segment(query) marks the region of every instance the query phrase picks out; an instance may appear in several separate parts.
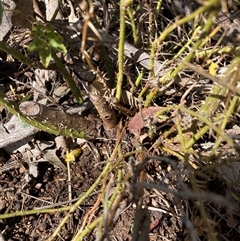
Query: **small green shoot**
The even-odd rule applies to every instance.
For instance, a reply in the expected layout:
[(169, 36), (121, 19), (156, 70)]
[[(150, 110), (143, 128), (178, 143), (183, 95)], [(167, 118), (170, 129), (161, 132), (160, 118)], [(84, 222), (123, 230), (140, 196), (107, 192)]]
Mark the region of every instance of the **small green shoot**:
[(47, 68), (49, 65), (52, 57), (52, 53), (53, 51), (60, 52), (66, 55), (67, 51), (67, 50), (64, 44), (63, 45), (63, 40), (60, 34), (59, 34), (50, 26), (37, 23), (33, 25), (32, 30), (32, 37), (35, 39), (29, 44), (28, 49), (29, 52), (39, 51), (39, 53), (40, 59), (44, 67)]

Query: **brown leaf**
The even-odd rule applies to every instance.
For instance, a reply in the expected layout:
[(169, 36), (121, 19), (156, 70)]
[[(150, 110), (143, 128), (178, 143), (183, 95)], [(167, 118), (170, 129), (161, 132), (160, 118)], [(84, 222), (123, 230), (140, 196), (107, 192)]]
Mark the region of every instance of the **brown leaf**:
[(134, 116), (130, 121), (128, 125), (128, 126), (130, 133), (135, 134), (133, 135), (139, 136), (142, 128), (144, 128), (146, 124), (146, 120), (150, 118), (149, 117), (153, 116), (163, 107), (148, 107), (143, 109)]

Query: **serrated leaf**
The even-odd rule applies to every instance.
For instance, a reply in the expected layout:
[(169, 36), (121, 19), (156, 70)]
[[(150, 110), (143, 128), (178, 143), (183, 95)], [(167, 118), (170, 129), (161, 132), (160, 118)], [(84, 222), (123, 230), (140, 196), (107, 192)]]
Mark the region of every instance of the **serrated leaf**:
[(29, 52), (33, 52), (42, 48), (45, 47), (46, 44), (45, 43), (42, 39), (38, 38), (36, 39), (35, 39), (28, 45), (27, 49)]
[(51, 48), (47, 47), (45, 48), (41, 48), (39, 51), (39, 56), (44, 67), (46, 68), (48, 67), (51, 60), (51, 57), (52, 53)]

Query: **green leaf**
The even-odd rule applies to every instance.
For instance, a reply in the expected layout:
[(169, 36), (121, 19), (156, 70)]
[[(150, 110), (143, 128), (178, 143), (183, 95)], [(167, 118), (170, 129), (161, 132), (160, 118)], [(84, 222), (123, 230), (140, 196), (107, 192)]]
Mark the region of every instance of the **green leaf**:
[(40, 59), (44, 67), (46, 68), (48, 67), (51, 60), (52, 51), (51, 48), (47, 47), (43, 48), (42, 47), (39, 51), (39, 53)]
[(37, 50), (41, 50), (39, 49), (44, 48), (46, 47), (46, 43), (41, 39), (39, 38), (34, 39), (28, 46), (27, 49), (29, 52), (33, 52)]
[(39, 51), (39, 56), (41, 61), (43, 65), (47, 68), (51, 60), (52, 55), (52, 51), (55, 51), (63, 53), (67, 53), (67, 49), (63, 43), (63, 39), (61, 35), (57, 32), (51, 26), (47, 25), (39, 24), (37, 23), (32, 26), (32, 34), (31, 34), (34, 39), (29, 45), (28, 47), (28, 51), (31, 52), (35, 51)]
[(61, 35), (57, 32), (50, 26), (48, 25), (38, 24), (34, 24), (32, 28), (32, 37), (34, 37), (36, 39), (30, 44), (29, 51), (33, 51), (40, 50), (42, 46), (43, 47), (45, 48), (47, 47), (58, 51), (63, 53), (67, 53), (67, 50), (64, 44), (63, 43), (63, 39)]
[(56, 49), (56, 50), (65, 54), (67, 53), (67, 50), (64, 44), (56, 39), (52, 38), (50, 40), (49, 38), (49, 43), (52, 48)]
[(50, 25), (46, 25), (44, 28), (44, 32), (46, 33), (50, 33), (55, 31), (54, 30)]
[(32, 25), (32, 31), (31, 35), (34, 37), (38, 37), (42, 35), (43, 34), (43, 30), (44, 26), (41, 24), (36, 23)]
[(141, 5), (137, 5), (136, 10), (136, 11), (140, 11), (141, 9)]

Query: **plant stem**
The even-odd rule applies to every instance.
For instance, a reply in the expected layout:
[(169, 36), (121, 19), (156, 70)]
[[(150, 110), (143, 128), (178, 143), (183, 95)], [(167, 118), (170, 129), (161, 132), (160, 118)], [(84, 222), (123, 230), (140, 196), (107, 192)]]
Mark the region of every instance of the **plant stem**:
[(119, 38), (118, 57), (118, 68), (117, 83), (116, 94), (116, 98), (119, 102), (121, 98), (121, 96), (123, 80), (124, 59), (124, 51), (125, 33), (125, 22), (126, 8), (124, 4), (125, 0), (121, 0), (120, 3), (120, 29)]
[(67, 83), (69, 87), (72, 91), (76, 99), (79, 104), (82, 104), (84, 101), (80, 94), (79, 90), (76, 85), (74, 81), (69, 73), (62, 62), (60, 60), (54, 52), (52, 52), (52, 57), (56, 63), (58, 70), (62, 75)]
[(0, 42), (0, 49), (7, 53), (11, 55), (22, 63), (28, 65), (30, 65), (34, 63), (34, 61), (26, 57), (17, 51), (16, 50), (16, 49), (11, 47), (5, 43), (1, 41)]

